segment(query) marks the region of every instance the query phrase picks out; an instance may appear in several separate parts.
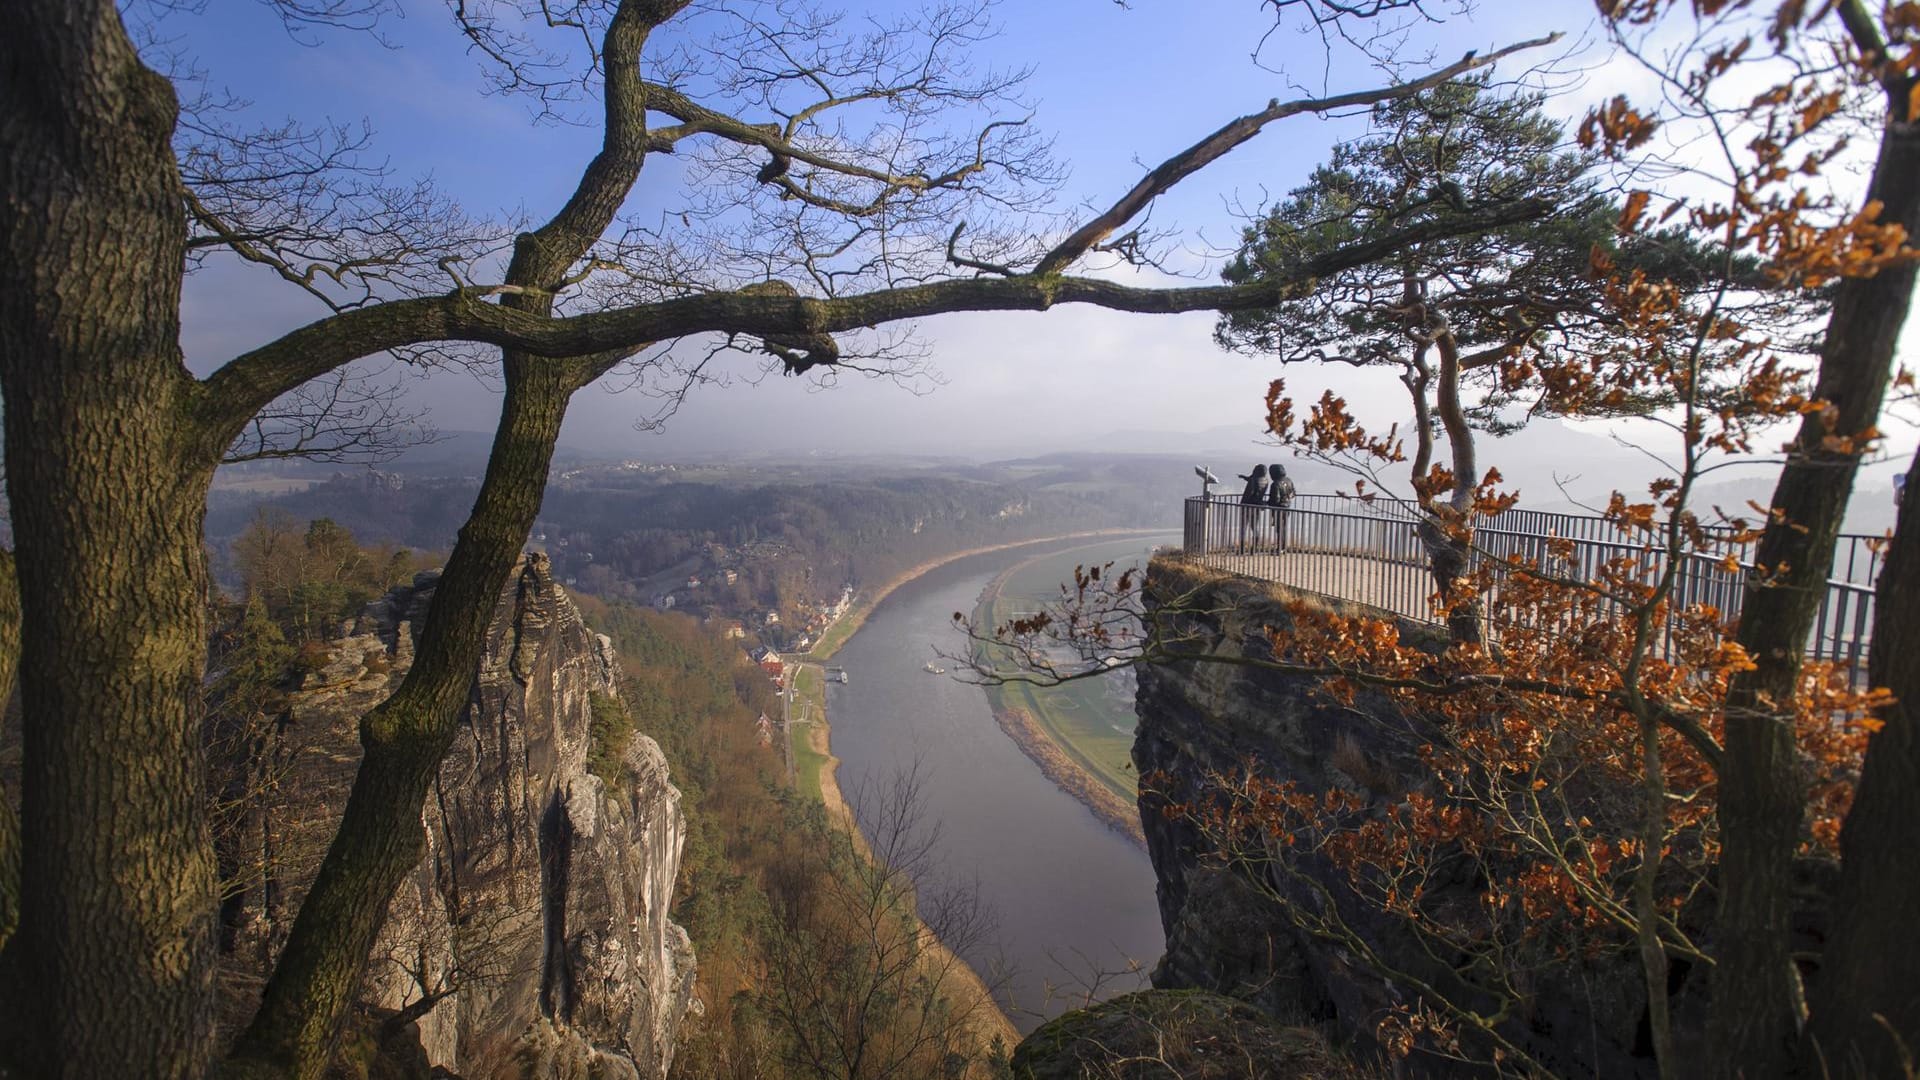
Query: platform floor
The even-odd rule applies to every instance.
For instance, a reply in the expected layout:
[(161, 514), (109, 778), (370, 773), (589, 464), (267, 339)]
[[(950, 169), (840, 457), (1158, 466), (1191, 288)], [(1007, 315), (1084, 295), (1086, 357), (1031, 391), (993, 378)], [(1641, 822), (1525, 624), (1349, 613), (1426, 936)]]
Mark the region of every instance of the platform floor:
[(1217, 551), (1191, 557), (1196, 564), (1241, 576), (1270, 581), (1312, 593), (1370, 606), (1390, 613), (1423, 621), (1434, 621), (1431, 608), (1432, 580), (1425, 568), (1358, 556), (1312, 552), (1253, 552)]

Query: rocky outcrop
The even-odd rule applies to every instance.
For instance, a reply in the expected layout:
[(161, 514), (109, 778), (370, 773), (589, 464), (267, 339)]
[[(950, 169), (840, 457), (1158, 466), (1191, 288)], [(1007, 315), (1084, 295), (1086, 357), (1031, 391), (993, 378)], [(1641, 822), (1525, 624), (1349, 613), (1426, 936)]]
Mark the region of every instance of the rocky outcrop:
[[(1309, 891), (1295, 879), (1271, 876), (1256, 889), (1250, 879), (1208, 860), (1208, 846), (1193, 823), (1168, 807), (1203, 805), (1216, 778), (1249, 770), (1317, 794), (1339, 789), (1377, 804), (1427, 785), (1418, 752), (1420, 721), (1363, 692), (1347, 707), (1316, 695), (1308, 679), (1241, 664), (1186, 662), (1141, 667), (1136, 702), (1138, 724), (1133, 759), (1142, 781), (1141, 809), (1168, 946), (1153, 975), (1154, 986), (1203, 988), (1243, 999), (1288, 1022), (1321, 1024), (1336, 1032), (1361, 1057), (1371, 1056), (1380, 1018), (1416, 997), (1344, 948), (1300, 931), (1266, 892), (1288, 897), (1305, 911), (1333, 902), (1343, 923), (1360, 934), (1389, 967), (1440, 986), (1454, 985), (1447, 958), (1426, 950), (1398, 922), (1346, 893), (1341, 874), (1303, 854), (1291, 856), (1325, 891)], [(1652, 1076), (1639, 971), (1631, 957), (1615, 953), (1568, 963), (1561, 979), (1542, 980), (1501, 1031), (1564, 1075)], [(1181, 615), (1165, 611), (1186, 648), (1231, 659), (1267, 657), (1262, 628), (1288, 625), (1286, 601), (1300, 598), (1278, 587), (1212, 573), (1163, 555), (1149, 569), (1149, 597), (1181, 595)], [(1463, 873), (1459, 880), (1428, 879), (1425, 894), (1435, 903), (1478, 903), (1480, 885)], [(1699, 1015), (1697, 979), (1675, 999), (1684, 1025)], [(1453, 1067), (1435, 1058), (1407, 1062), (1416, 1073), (1447, 1074)], [(1433, 631), (1407, 625), (1402, 639), (1417, 640)]]
[[(613, 764), (590, 768), (595, 708), (619, 710), (616, 660), (608, 640), (589, 631), (538, 555), (523, 560), (504, 591), (455, 741), (423, 810), (426, 855), (392, 901), (362, 992), (368, 1015), (413, 1035), (433, 1068), (467, 1077), (665, 1077), (677, 1027), (692, 1000), (693, 958), (687, 935), (667, 917), (685, 832), (677, 793), (657, 744), (634, 734)], [(223, 910), (229, 986), (236, 1013), (282, 942), (340, 814), (359, 756), (357, 721), (405, 675), (436, 578), (424, 576), (371, 605), (323, 650), (310, 650), (302, 684), (252, 748), (249, 791), (237, 821), (224, 830), (222, 857), (239, 888)]]
[(1187, 1080), (1339, 1080), (1356, 1074), (1329, 1051), (1319, 1034), (1309, 1029), (1282, 1026), (1246, 1003), (1211, 992), (1192, 990), (1152, 990), (1133, 993), (1053, 1019), (1022, 1041), (1009, 1062), (1013, 1080), (1155, 1080), (1171, 1076)]

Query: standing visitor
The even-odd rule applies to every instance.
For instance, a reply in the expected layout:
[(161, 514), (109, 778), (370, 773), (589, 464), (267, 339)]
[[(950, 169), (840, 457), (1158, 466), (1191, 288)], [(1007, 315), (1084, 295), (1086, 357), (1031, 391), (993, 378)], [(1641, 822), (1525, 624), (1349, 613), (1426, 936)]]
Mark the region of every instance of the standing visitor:
[(1283, 464), (1272, 464), (1269, 468), (1270, 485), (1266, 503), (1271, 509), (1276, 551), (1285, 551), (1287, 539), (1287, 510), (1296, 492), (1295, 485), (1287, 476)]
[(1259, 509), (1265, 502), (1269, 485), (1267, 466), (1256, 465), (1251, 474), (1236, 474), (1246, 482), (1241, 499), (1242, 505), (1239, 538), (1239, 551), (1246, 554), (1248, 548), (1248, 534), (1252, 533), (1255, 547), (1261, 542), (1263, 511)]

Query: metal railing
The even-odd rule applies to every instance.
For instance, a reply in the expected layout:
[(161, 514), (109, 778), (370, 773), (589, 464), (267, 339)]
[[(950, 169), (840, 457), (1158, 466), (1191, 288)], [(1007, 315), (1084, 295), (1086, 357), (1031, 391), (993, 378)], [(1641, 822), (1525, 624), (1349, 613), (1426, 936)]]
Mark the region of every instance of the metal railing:
[[(1189, 498), (1185, 506), (1184, 549), (1187, 556), (1202, 565), (1372, 607), (1403, 618), (1436, 624), (1435, 589), (1419, 534), (1419, 511), (1410, 504), (1382, 499), (1367, 503), (1341, 496), (1298, 495), (1286, 510), (1219, 499)], [(1487, 598), (1487, 635), (1496, 641), (1516, 614), (1500, 603), (1499, 589), (1508, 561), (1537, 565), (1543, 573), (1572, 582), (1599, 584), (1607, 571), (1651, 586), (1663, 567), (1663, 555), (1612, 522), (1596, 516), (1512, 510), (1478, 521), (1474, 534), (1474, 558), (1493, 569), (1493, 591)], [(1880, 548), (1877, 537), (1843, 535), (1807, 648), (1812, 659), (1833, 659), (1863, 673), (1870, 639)], [(1723, 542), (1689, 554), (1675, 578), (1669, 610), (1708, 604), (1731, 626), (1738, 618), (1751, 566), (1749, 546), (1722, 529)], [(1667, 626), (1655, 648), (1664, 653), (1673, 648), (1672, 626)]]
[[(1641, 538), (1600, 515), (1515, 508), (1481, 519), (1478, 527), (1502, 530), (1517, 534), (1616, 544), (1637, 549)], [(1885, 535), (1843, 533), (1839, 536), (1829, 575), (1834, 581), (1863, 585), (1871, 589), (1877, 581), (1886, 544)], [(1368, 501), (1346, 494), (1299, 494), (1290, 509), (1352, 514), (1416, 522), (1421, 518), (1417, 505), (1409, 500), (1380, 497)], [(1733, 554), (1742, 564), (1751, 564), (1751, 543), (1740, 541), (1731, 527), (1708, 525), (1701, 530), (1715, 541), (1715, 555)]]

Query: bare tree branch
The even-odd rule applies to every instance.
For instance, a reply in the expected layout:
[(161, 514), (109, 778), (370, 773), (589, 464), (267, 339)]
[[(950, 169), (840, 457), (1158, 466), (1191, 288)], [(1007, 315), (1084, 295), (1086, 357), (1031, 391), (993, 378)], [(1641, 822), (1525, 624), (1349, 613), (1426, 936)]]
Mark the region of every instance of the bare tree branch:
[(1391, 87), (1322, 98), (1271, 102), (1266, 109), (1236, 119), (1154, 169), (1106, 211), (1074, 232), (1044, 257), (1034, 269), (1036, 275), (1058, 274), (1143, 211), (1152, 201), (1190, 175), (1249, 140), (1274, 121), (1308, 112), (1325, 112), (1370, 105), (1407, 96), (1444, 83), (1520, 51), (1546, 45), (1560, 39), (1559, 33), (1507, 46), (1484, 56), (1471, 52), (1458, 61), (1414, 81)]
[(202, 382), (201, 413), (222, 450), (255, 411), (294, 386), (359, 357), (415, 343), (443, 340), (476, 341), (550, 357), (582, 356), (713, 331), (778, 336), (824, 334), (953, 311), (1046, 310), (1058, 304), (1083, 303), (1129, 312), (1170, 313), (1270, 306), (1288, 294), (1342, 268), (1369, 262), (1406, 245), (1441, 236), (1503, 226), (1550, 212), (1549, 206), (1523, 200), (1438, 224), (1426, 223), (1344, 248), (1302, 265), (1294, 276), (1244, 285), (1156, 289), (1085, 278), (1044, 278), (1031, 274), (1002, 279), (948, 280), (833, 299), (757, 294), (740, 291), (717, 292), (594, 314), (553, 318), (483, 302), (484, 290), (464, 290), (440, 297), (392, 302), (325, 318), (235, 359)]
[(391, 460), (409, 448), (437, 441), (425, 410), (405, 406), (400, 382), (376, 382), (377, 374), (346, 369), (303, 384), (251, 417), (242, 435), (228, 448), (223, 465), (257, 460), (299, 458), (313, 461), (375, 463)]

